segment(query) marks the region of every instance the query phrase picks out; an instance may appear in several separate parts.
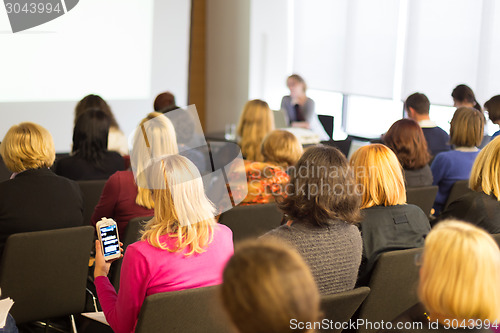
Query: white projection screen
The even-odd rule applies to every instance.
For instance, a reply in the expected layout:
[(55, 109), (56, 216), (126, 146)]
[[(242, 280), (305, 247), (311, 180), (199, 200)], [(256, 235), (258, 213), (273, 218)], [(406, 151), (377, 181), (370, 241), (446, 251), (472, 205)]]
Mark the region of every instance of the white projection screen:
[(152, 102), (157, 93), (168, 90), (175, 94), (179, 105), (187, 105), (190, 18), (191, 0), (81, 0), (73, 9), (55, 20), (22, 32), (12, 33), (4, 5), (0, 6), (0, 141), (11, 125), (24, 121), (36, 122), (47, 128), (53, 135), (57, 152), (70, 151), (71, 144), (74, 106), (84, 96), (91, 93), (99, 94), (109, 102), (125, 135), (130, 134), (141, 118), (152, 110)]

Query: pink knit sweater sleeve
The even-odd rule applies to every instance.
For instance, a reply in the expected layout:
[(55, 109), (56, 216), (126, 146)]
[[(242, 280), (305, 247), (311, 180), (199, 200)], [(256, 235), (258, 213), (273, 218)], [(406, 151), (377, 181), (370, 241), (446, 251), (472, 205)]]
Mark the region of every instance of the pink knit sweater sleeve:
[(143, 302), (146, 297), (146, 292), (150, 276), (150, 270), (146, 258), (132, 245), (127, 248), (121, 270), (120, 287), (118, 295), (107, 277), (97, 277), (94, 282), (96, 286), (98, 297), (106, 318), (111, 327), (115, 333), (129, 333), (134, 331), (140, 310)]

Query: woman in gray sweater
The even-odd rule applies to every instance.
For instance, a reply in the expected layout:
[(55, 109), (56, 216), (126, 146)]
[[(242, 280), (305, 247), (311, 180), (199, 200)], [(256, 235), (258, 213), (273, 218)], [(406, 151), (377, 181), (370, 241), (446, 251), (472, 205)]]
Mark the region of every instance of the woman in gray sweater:
[(291, 173), (291, 178), (286, 190), (286, 197), (278, 201), (278, 205), (288, 219), (287, 223), (267, 233), (264, 237), (273, 237), (286, 242), (296, 248), (310, 267), (321, 295), (329, 295), (353, 289), (355, 285), (362, 254), (362, 242), (359, 230), (355, 225), (360, 219), (360, 206), (361, 200), (360, 193), (356, 187), (354, 177), (346, 159), (342, 153), (334, 147), (317, 146), (309, 149), (305, 152)]

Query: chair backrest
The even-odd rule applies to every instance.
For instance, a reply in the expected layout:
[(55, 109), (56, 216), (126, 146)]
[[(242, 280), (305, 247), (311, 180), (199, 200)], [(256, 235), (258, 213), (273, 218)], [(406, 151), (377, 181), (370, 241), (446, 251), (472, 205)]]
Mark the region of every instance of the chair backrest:
[(97, 204), (98, 203), (104, 187), (106, 180), (92, 180), (88, 181), (79, 181), (77, 182), (79, 185), (83, 195), (83, 200), (84, 208), (83, 212), (84, 220), (84, 224), (90, 225), (92, 215)]
[(9, 180), (12, 174), (13, 173), (9, 170), (7, 168), (4, 162), (2, 157), (0, 155), (0, 182), (7, 180)]
[(235, 242), (248, 238), (256, 238), (273, 229), (279, 227), (283, 218), (283, 214), (273, 202), (268, 204), (259, 204), (243, 206), (238, 206), (221, 214), (219, 222), (229, 227), (233, 233), (233, 239)]
[[(143, 229), (147, 221), (148, 221), (153, 217), (149, 216), (150, 217), (137, 217), (130, 220), (126, 228), (124, 234), (124, 238), (120, 240), (123, 244), (124, 253), (129, 245), (139, 240), (141, 236), (141, 232)], [(112, 265), (110, 281), (118, 292), (120, 281), (120, 276), (122, 261), (124, 260), (116, 260)]]
[(420, 187), (415, 187), (407, 188), (406, 194), (407, 194), (407, 204), (413, 204), (421, 208), (424, 213), (428, 216), (431, 214), (431, 210), (435, 200), (438, 190), (438, 186), (424, 186)]
[[(366, 287), (361, 287), (349, 291), (327, 296), (323, 296), (321, 300), (321, 308), (323, 312), (323, 317), (334, 323), (338, 323), (338, 325), (349, 321), (366, 298), (370, 292), (370, 288)], [(344, 329), (340, 326), (338, 327), (333, 327), (335, 328), (327, 331), (329, 332), (340, 332)]]
[(500, 234), (494, 234), (492, 235), (495, 240), (498, 244), (500, 247)]
[(466, 180), (460, 180), (456, 182), (455, 183), (452, 187), (444, 207), (444, 210), (453, 202), (465, 194), (470, 190), (468, 186), (469, 185), (469, 181), (468, 179)]
[(44, 231), (21, 233), (11, 235), (7, 240), (1, 263), (0, 282), (2, 297), (11, 297), (15, 302), (10, 312), (18, 324), (79, 313), (84, 311), (89, 259), (95, 232), (94, 228), (90, 226), (78, 227)]
[(182, 333), (186, 332), (195, 333), (216, 332), (221, 333), (230, 332), (234, 332), (228, 318), (224, 312), (218, 294), (219, 286), (201, 288), (179, 291), (155, 294), (147, 297), (142, 305), (135, 333), (152, 332), (158, 333), (167, 332), (177, 332)]
[[(416, 291), (418, 283), (419, 271), (415, 261), (415, 256), (423, 251), (421, 248), (388, 252), (381, 255), (377, 261), (369, 283), (370, 293), (362, 305), (360, 311), (359, 318), (371, 322), (390, 321), (409, 308), (417, 303), (418, 299)], [(368, 327), (358, 327), (358, 333), (372, 332), (377, 331)]]
[(328, 135), (331, 140), (333, 136), (334, 124), (334, 117), (330, 115), (318, 115), (318, 118), (325, 131)]

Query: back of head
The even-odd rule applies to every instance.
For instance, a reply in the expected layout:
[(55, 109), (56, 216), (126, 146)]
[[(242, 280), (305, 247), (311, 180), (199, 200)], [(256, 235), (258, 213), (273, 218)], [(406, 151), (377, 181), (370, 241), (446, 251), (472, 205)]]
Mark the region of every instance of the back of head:
[(110, 127), (119, 129), (119, 126), (112, 112), (110, 107), (104, 99), (98, 95), (91, 94), (86, 96), (81, 100), (77, 104), (75, 110), (75, 123), (81, 114), (90, 109), (97, 109), (103, 112), (109, 117), (110, 121)]
[(473, 108), (463, 107), (459, 107), (455, 112), (451, 121), (450, 130), (450, 143), (458, 147), (469, 147), (480, 146), (483, 139), (485, 120), (484, 115), (479, 111)]
[[(185, 255), (204, 252), (213, 238), (213, 233), (215, 209), (205, 194), (202, 178), (196, 166), (188, 159), (180, 155), (170, 155), (156, 160), (145, 170), (149, 189), (153, 192), (152, 196), (155, 204), (154, 218), (148, 223), (142, 237), (153, 246), (173, 252), (178, 252), (186, 249)], [(176, 246), (170, 247), (159, 239), (164, 235), (169, 235), (177, 241)]]
[(493, 322), (500, 319), (500, 249), (491, 236), (485, 231), (471, 224), (452, 220), (439, 222), (426, 237), (422, 265), (420, 270), (419, 297), (426, 309), (438, 320), (451, 319), (465, 320), (474, 319)]
[(418, 92), (408, 96), (408, 97), (405, 102), (404, 105), (405, 110), (409, 110), (410, 107), (417, 113), (421, 115), (429, 115), (430, 107), (430, 102), (426, 95)]
[(179, 153), (174, 127), (169, 119), (161, 113), (155, 112), (151, 112), (141, 122), (134, 135), (133, 148), (131, 152), (131, 165), (136, 177), (136, 183), (138, 186), (138, 194), (136, 198), (136, 203), (141, 206), (150, 209), (154, 207), (154, 203), (152, 199), (150, 190), (145, 187), (146, 182), (144, 170), (153, 160), (160, 157)]
[(451, 95), (453, 99), (456, 106), (462, 106), (469, 105), (479, 111), (483, 111), (480, 105), (476, 100), (475, 95), (472, 89), (468, 86), (464, 84), (460, 84), (454, 88)]
[(493, 194), (500, 202), (500, 138), (495, 138), (480, 151), (473, 165), (469, 181), (469, 187), (473, 190), (479, 192), (483, 192), (489, 195)]
[(262, 141), (267, 134), (274, 129), (274, 117), (271, 110), (266, 102), (256, 99), (247, 102), (240, 117), (239, 123), (237, 129), (237, 134), (240, 138), (240, 144), (243, 156), (248, 160), (257, 161), (263, 161), (263, 157), (260, 149)]
[(263, 140), (261, 147), (261, 151), (265, 162), (272, 163), (286, 168), (290, 166), (295, 165), (302, 155), (303, 153), (303, 147), (295, 135), (288, 131), (284, 130), (273, 130)]
[(20, 172), (31, 169), (48, 168), (52, 166), (55, 159), (55, 150), (52, 137), (48, 130), (37, 124), (29, 122), (23, 122), (10, 128), (6, 134), (0, 145), (0, 153), (7, 168), (13, 172)]
[(396, 156), (392, 150), (381, 144), (373, 144), (359, 148), (352, 156), (350, 162), (355, 174), (356, 182), (361, 188), (363, 192), (361, 208), (368, 208), (374, 206), (390, 206), (404, 204), (406, 203), (406, 192), (402, 168)]
[(160, 93), (155, 99), (154, 104), (154, 109), (155, 111), (164, 113), (168, 111), (171, 111), (176, 105), (175, 96), (171, 93), (167, 91), (167, 92)]
[[(293, 318), (299, 322), (315, 322), (319, 320), (319, 293), (312, 275), (309, 269), (297, 252), (281, 243), (260, 240), (246, 242), (237, 247), (233, 256), (227, 264), (223, 274), (223, 283), (221, 287), (221, 295), (224, 306), (232, 321), (240, 333), (251, 333), (258, 332), (279, 333), (290, 332), (290, 322)], [(297, 332), (308, 332), (308, 329), (298, 329)]]
[(496, 95), (489, 100), (484, 104), (485, 109), (488, 111), (488, 115), (491, 121), (495, 123), (500, 122), (500, 95)]
[(345, 156), (336, 148), (324, 146), (316, 146), (306, 150), (295, 166), (290, 172), (290, 181), (286, 188), (287, 197), (278, 200), (278, 206), (289, 218), (295, 221), (305, 220), (321, 224), (325, 224), (333, 220), (338, 220), (356, 224), (360, 219), (360, 192), (356, 187), (354, 176)]
[(385, 144), (394, 151), (404, 169), (412, 170), (422, 168), (429, 163), (431, 157), (429, 153), (426, 139), (420, 126), (414, 120), (408, 119), (402, 119), (395, 122), (390, 128), (383, 138)]
[(77, 155), (97, 166), (101, 166), (101, 162), (107, 150), (109, 129), (110, 127), (110, 120), (106, 113), (105, 113), (99, 109), (88, 109), (81, 114), (76, 121), (73, 134), (73, 147), (72, 151)]

